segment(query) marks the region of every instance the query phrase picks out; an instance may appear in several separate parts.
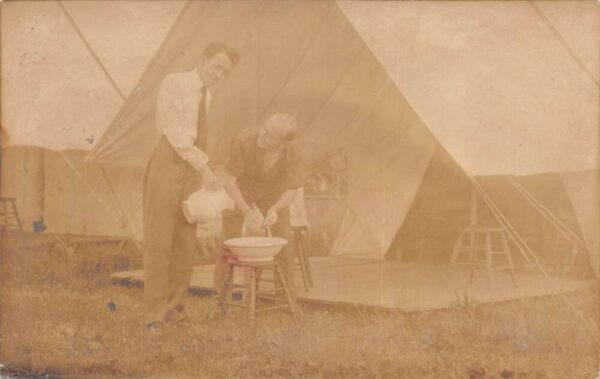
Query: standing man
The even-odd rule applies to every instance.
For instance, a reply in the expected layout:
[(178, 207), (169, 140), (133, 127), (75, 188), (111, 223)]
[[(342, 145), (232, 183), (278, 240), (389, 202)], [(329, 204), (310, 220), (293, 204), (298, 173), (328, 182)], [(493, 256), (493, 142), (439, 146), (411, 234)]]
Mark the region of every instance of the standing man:
[[(227, 237), (239, 236), (243, 224), (254, 230), (267, 226), (271, 228), (272, 235), (290, 240), (290, 223), (289, 206), (295, 198), (297, 191), (303, 184), (303, 171), (298, 154), (292, 143), (297, 134), (297, 124), (295, 118), (288, 114), (275, 114), (266, 120), (258, 131), (250, 129), (243, 130), (234, 141), (225, 167), (226, 175), (224, 185), (225, 189), (236, 204), (236, 212), (224, 216), (224, 231)], [(285, 247), (275, 258), (282, 270), (292, 293), (296, 293), (293, 278), (293, 261), (289, 254), (289, 248)], [(214, 282), (217, 292), (221, 288), (225, 275), (229, 269), (226, 259), (218, 257), (215, 268)]]
[(158, 95), (156, 111), (156, 127), (162, 136), (147, 166), (145, 176), (143, 205), (144, 219), (144, 259), (145, 281), (144, 294), (145, 322), (148, 329), (152, 331), (160, 330), (165, 322), (177, 322), (185, 320), (184, 303), (192, 273), (193, 258), (196, 247), (196, 225), (186, 222), (182, 209), (182, 203), (192, 193), (200, 189), (201, 185), (210, 185), (216, 183), (216, 177), (207, 164), (209, 158), (206, 153), (207, 133), (206, 117), (210, 102), (210, 90), (219, 85), (239, 61), (239, 52), (221, 43), (211, 43), (205, 48), (195, 69), (187, 72), (169, 74), (161, 83)]

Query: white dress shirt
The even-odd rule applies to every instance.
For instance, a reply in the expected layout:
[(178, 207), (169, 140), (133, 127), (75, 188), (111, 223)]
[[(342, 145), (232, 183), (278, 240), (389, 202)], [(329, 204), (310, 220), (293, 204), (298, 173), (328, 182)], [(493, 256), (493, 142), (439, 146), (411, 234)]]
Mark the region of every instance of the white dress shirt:
[[(204, 85), (195, 69), (187, 72), (169, 74), (163, 80), (159, 88), (156, 111), (156, 126), (159, 133), (165, 135), (170, 144), (179, 156), (191, 164), (196, 170), (201, 171), (206, 165), (209, 159), (208, 155), (193, 144), (197, 137), (198, 125), (198, 110)], [(208, 113), (211, 97), (210, 92), (206, 89), (206, 113)]]

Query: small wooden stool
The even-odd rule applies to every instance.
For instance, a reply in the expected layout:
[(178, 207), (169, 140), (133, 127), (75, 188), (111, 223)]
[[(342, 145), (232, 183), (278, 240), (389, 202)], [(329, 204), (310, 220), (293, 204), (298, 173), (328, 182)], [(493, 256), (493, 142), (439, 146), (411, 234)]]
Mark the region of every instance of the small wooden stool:
[(15, 198), (0, 197), (0, 218), (1, 222), (0, 227), (6, 230), (13, 230), (23, 232), (22, 226), (17, 209), (16, 204)]
[[(492, 287), (493, 270), (509, 270), (512, 280), (514, 286), (517, 287), (513, 263), (507, 243), (504, 229), (500, 228), (476, 227), (468, 227), (462, 229), (453, 251), (447, 273), (449, 275), (455, 266), (465, 266), (470, 267), (470, 282), (473, 283), (474, 269), (477, 267), (485, 267), (487, 271), (489, 289), (493, 288)], [(500, 256), (504, 256), (504, 262), (497, 264), (493, 258)], [(460, 260), (461, 256), (467, 254), (467, 260)], [(481, 260), (480, 255), (483, 255), (484, 260)]]
[(309, 260), (306, 254), (306, 250), (304, 238), (304, 233), (308, 231), (308, 228), (304, 226), (293, 226), (292, 230), (294, 238), (295, 247), (294, 251), (299, 261), (294, 264), (295, 268), (299, 268), (301, 272), (305, 291), (309, 291), (309, 287), (313, 286), (312, 275), (310, 269)]
[[(222, 313), (226, 315), (228, 306), (234, 306), (246, 308), (251, 325), (253, 325), (256, 313), (280, 309), (288, 309), (296, 322), (296, 306), (290, 292), (282, 270), (276, 262), (272, 260), (265, 262), (247, 262), (228, 260), (230, 268), (226, 276), (220, 289), (217, 301), (217, 312), (220, 308)], [(233, 274), (236, 267), (247, 268), (249, 272), (247, 283), (241, 284), (233, 283)], [(274, 289), (259, 290), (259, 282), (268, 282), (273, 283)], [(274, 301), (274, 305), (266, 307), (258, 307), (259, 299)], [(261, 277), (264, 270), (272, 270), (274, 274), (274, 279), (266, 279)], [(233, 301), (233, 293), (242, 291), (244, 295), (240, 301)], [(283, 294), (283, 300), (276, 295)]]

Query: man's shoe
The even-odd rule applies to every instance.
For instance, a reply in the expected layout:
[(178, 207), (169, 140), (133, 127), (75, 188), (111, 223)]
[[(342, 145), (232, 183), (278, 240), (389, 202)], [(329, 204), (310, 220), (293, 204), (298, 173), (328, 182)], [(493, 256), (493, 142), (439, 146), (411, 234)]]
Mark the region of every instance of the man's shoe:
[(164, 324), (164, 323), (160, 321), (156, 321), (146, 325), (146, 327), (147, 331), (152, 335), (157, 335), (161, 334)]

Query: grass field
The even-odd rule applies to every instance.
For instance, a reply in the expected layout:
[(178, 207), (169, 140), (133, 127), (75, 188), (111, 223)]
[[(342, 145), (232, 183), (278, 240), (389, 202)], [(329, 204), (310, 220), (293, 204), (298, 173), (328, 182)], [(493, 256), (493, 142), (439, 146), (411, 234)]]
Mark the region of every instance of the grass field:
[[(73, 249), (49, 251), (47, 247), (24, 251), (8, 247), (3, 250), (2, 276), (0, 361), (31, 372), (55, 374), (65, 377), (171, 378), (296, 377), (322, 378), (595, 378), (598, 372), (598, 336), (588, 330), (571, 309), (558, 297), (483, 306), (464, 299), (448, 310), (416, 314), (358, 309), (303, 306), (299, 324), (294, 324), (286, 313), (260, 314), (254, 331), (248, 330), (244, 315), (233, 312), (225, 318), (209, 321), (208, 316), (214, 305), (210, 298), (189, 297), (190, 327), (168, 326), (160, 337), (148, 336), (142, 325), (142, 289), (111, 286), (110, 272), (141, 266), (141, 256), (131, 247), (116, 255), (116, 245), (83, 244)], [(586, 317), (597, 316), (597, 296), (592, 291), (572, 296), (572, 301), (582, 308)]]

